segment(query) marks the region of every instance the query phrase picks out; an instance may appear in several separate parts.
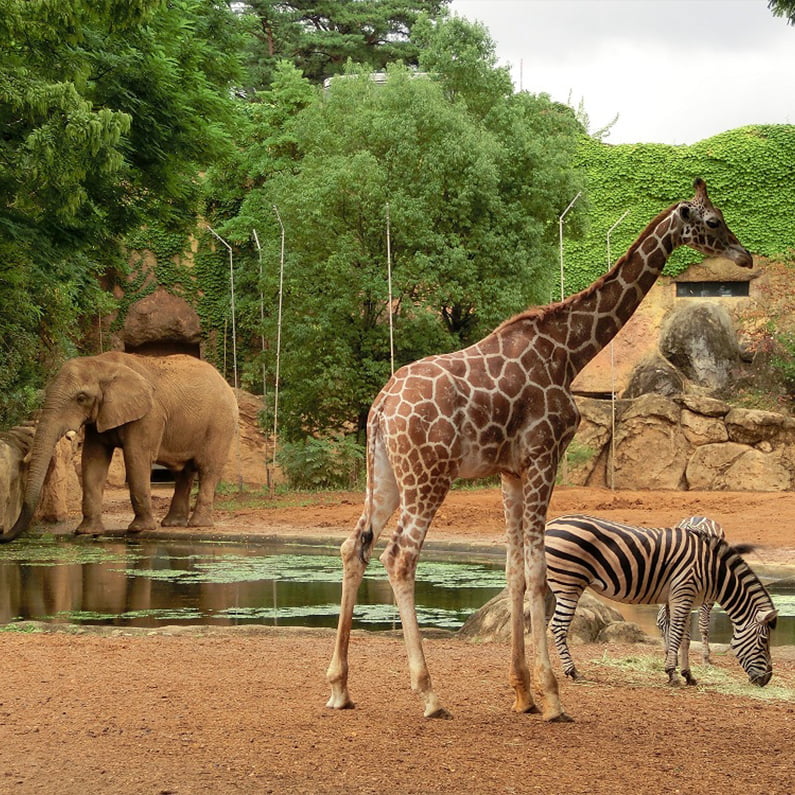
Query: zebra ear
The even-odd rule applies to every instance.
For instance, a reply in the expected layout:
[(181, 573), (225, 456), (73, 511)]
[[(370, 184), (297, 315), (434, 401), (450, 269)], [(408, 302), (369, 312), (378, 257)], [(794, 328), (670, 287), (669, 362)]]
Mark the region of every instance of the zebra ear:
[(776, 620), (778, 613), (776, 609), (772, 609), (767, 611), (759, 611), (756, 616), (756, 621), (761, 624), (765, 623), (773, 625)]

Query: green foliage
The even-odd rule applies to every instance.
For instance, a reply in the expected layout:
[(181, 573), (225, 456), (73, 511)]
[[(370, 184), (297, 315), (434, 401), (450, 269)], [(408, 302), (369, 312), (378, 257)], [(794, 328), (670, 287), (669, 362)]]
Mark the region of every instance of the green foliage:
[(364, 467), (364, 451), (352, 436), (339, 436), (332, 438), (321, 438), (307, 437), (300, 441), (284, 444), (278, 451), (277, 462), (281, 466), (291, 488), (303, 490), (332, 489), (353, 489), (358, 485)]
[(795, 332), (791, 331), (787, 331), (775, 335), (778, 351), (772, 358), (771, 363), (774, 370), (781, 378), (785, 387), (788, 391), (790, 398), (795, 397)]
[(382, 71), (388, 63), (398, 62), (416, 66), (418, 55), (413, 29), (417, 19), (424, 15), (436, 18), (450, 0), (339, 0), (335, 2), (284, 2), (280, 0), (247, 0), (243, 6), (250, 19), (252, 37), (249, 47), (250, 84), (256, 89), (270, 88), (278, 61), (288, 58), (310, 82), (320, 85), (326, 78), (342, 73), (348, 61), (367, 66), (370, 71)]
[[(274, 341), (281, 237), (275, 206), (286, 230), (282, 379), (285, 412), (279, 424), (290, 440), (331, 428), (364, 427), (368, 405), (390, 374), (386, 230), (389, 215), (394, 331), (397, 364), (472, 343), (512, 313), (547, 297), (549, 268), (556, 260), (555, 216), (579, 184), (571, 165), (580, 129), (571, 111), (542, 97), (505, 94), (475, 99), (450, 98), (444, 82), (392, 65), (383, 84), (373, 83), (368, 73), (352, 69), (320, 95), (290, 68), (281, 67), (272, 91), (262, 94), (262, 109), (251, 113), (254, 145), (232, 170), (213, 174), (214, 196), (223, 196), (209, 211), (236, 208), (236, 216), (212, 223), (237, 245), (235, 272), (242, 304), (239, 327), (252, 340), (259, 333)], [(252, 244), (254, 229), (261, 241), (263, 274)], [(216, 289), (202, 281), (207, 301)], [(264, 326), (258, 313), (260, 296), (264, 306)], [(199, 268), (205, 255), (203, 247), (196, 261)]]
[(240, 72), (237, 60), (240, 49), (238, 20), (225, 3), (212, 0), (108, 0), (102, 3), (0, 0), (0, 127), (0, 309), (0, 345), (5, 402), (0, 408), (0, 423), (12, 422), (31, 409), (36, 392), (58, 361), (67, 356), (96, 351), (92, 330), (98, 318), (113, 309), (113, 295), (105, 289), (123, 281), (127, 268), (122, 236), (139, 225), (180, 231), (184, 240), (195, 223), (201, 165), (217, 157), (231, 144), (227, 123), (234, 108), (229, 85)]
[[(744, 245), (756, 254), (773, 257), (784, 254), (795, 238), (795, 217), (790, 210), (795, 203), (795, 188), (791, 178), (792, 164), (795, 160), (795, 125), (758, 125), (732, 130), (689, 146), (673, 146), (658, 144), (609, 145), (583, 137), (577, 159), (587, 175), (587, 192), (590, 205), (588, 238), (580, 241), (565, 240), (565, 293), (572, 293), (587, 286), (607, 269), (606, 237), (609, 229), (628, 211), (613, 232), (610, 241), (612, 262), (625, 251), (648, 222), (667, 206), (692, 196), (692, 181), (699, 176), (706, 180), (712, 199), (723, 211), (729, 225)], [(665, 273), (675, 275), (703, 257), (688, 249), (680, 249), (670, 258)]]
[(776, 17), (784, 17), (790, 25), (795, 25), (795, 0), (768, 0), (768, 6)]

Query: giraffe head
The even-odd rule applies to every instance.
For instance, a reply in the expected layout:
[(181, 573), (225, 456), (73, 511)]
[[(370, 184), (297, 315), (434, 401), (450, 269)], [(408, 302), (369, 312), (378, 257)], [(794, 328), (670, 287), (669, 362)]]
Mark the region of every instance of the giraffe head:
[(699, 178), (694, 181), (695, 195), (693, 199), (679, 204), (677, 210), (681, 225), (681, 242), (707, 255), (727, 257), (741, 267), (753, 267), (752, 255), (743, 247), (727, 225), (720, 210), (712, 204), (707, 193), (706, 183)]

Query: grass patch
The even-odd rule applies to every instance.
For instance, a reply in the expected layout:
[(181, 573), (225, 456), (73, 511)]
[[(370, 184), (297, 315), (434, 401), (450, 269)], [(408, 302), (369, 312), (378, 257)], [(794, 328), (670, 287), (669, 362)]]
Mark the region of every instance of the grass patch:
[[(717, 692), (725, 695), (740, 696), (762, 701), (782, 701), (795, 702), (795, 677), (789, 672), (782, 674), (777, 672), (774, 665), (773, 677), (770, 684), (761, 688), (748, 682), (747, 677), (738, 664), (735, 670), (724, 670), (723, 667), (692, 664), (691, 670), (698, 683), (696, 690), (704, 692)], [(632, 655), (623, 657), (610, 657), (606, 651), (601, 657), (592, 661), (593, 665), (620, 671), (628, 679), (630, 684), (665, 688), (669, 687), (664, 669), (664, 659), (661, 653)], [(686, 687), (683, 682), (681, 687)]]

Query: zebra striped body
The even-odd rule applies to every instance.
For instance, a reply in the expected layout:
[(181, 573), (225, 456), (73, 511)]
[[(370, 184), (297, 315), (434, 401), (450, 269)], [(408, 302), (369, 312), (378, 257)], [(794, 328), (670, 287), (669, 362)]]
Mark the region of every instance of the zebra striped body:
[(725, 540), (682, 528), (642, 528), (581, 515), (568, 515), (547, 522), (545, 541), (548, 583), (557, 601), (551, 624), (555, 644), (567, 675), (576, 677), (576, 670), (566, 642), (569, 626), (582, 592), (588, 586), (607, 597), (620, 602), (645, 604), (668, 603), (670, 622), (667, 633), (665, 669), (672, 683), (675, 679), (678, 653), (693, 605), (709, 602), (721, 604), (734, 625), (733, 649), (752, 682), (763, 686), (769, 681), (772, 671), (769, 649), (769, 635), (777, 614), (767, 591), (743, 559)]
[[(706, 538), (713, 537), (724, 539), (726, 535), (721, 525), (714, 520), (701, 516), (692, 516), (680, 521), (677, 526), (699, 534)], [(709, 644), (710, 630), (710, 615), (714, 602), (706, 601), (701, 606), (698, 613), (698, 625), (702, 646), (702, 659), (705, 664), (710, 664), (710, 648)], [(689, 672), (689, 651), (690, 623), (686, 622), (679, 655), (680, 663), (680, 669), (688, 684), (698, 684)], [(670, 619), (670, 612), (667, 602), (659, 607), (656, 623), (666, 644)]]

